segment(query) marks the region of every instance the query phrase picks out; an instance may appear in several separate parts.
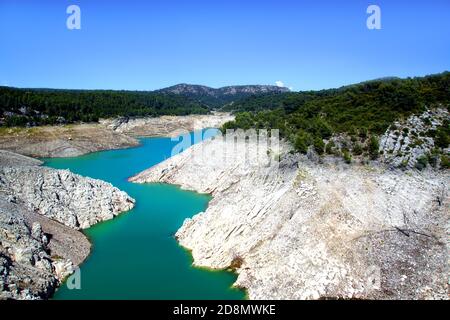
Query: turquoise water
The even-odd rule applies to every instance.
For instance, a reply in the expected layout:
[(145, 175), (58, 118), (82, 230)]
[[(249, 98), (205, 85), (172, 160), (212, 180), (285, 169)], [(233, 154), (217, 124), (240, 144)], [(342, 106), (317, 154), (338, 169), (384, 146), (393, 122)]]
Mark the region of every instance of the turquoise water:
[(173, 236), (185, 219), (205, 210), (210, 200), (209, 196), (181, 190), (178, 187), (164, 184), (133, 184), (126, 181), (129, 177), (170, 157), (173, 146), (179, 143), (168, 138), (141, 138), (141, 146), (129, 149), (99, 152), (74, 158), (56, 159), (45, 159), (45, 164), (50, 167), (61, 169), (68, 169), (76, 173), (110, 182), (136, 199), (136, 205), (134, 209), (111, 220), (96, 225), (84, 231), (93, 244), (91, 255), (81, 266), (81, 290), (69, 290), (64, 283), (54, 296), (55, 299), (244, 299), (244, 292), (230, 287), (237, 277), (233, 274), (225, 271), (210, 271), (191, 267), (192, 261), (189, 253), (178, 245)]

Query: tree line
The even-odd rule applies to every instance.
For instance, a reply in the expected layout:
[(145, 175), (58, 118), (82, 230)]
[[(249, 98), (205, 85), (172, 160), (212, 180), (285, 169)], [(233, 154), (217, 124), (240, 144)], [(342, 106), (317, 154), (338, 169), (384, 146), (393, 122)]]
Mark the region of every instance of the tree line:
[(205, 114), (209, 112), (209, 108), (200, 102), (178, 95), (166, 93), (130, 91), (94, 90), (66, 90), (44, 89), (23, 89), (7, 87), (0, 87), (0, 119), (4, 126), (38, 125), (80, 122), (96, 122), (100, 118), (123, 116), (135, 117), (142, 116)]
[(237, 102), (231, 106), (236, 115), (235, 121), (228, 122), (222, 128), (223, 130), (240, 128), (245, 129), (280, 129), (280, 135), (290, 141), (298, 152), (306, 153), (309, 147), (313, 146), (319, 154), (332, 150), (333, 146), (325, 145), (324, 141), (329, 140), (334, 134), (344, 134), (350, 137), (355, 146), (351, 148), (345, 148), (340, 151), (350, 156), (349, 150), (355, 150), (358, 154), (365, 153), (373, 158), (377, 157), (378, 145), (377, 136), (381, 134), (395, 121), (416, 113), (422, 112), (431, 107), (440, 106), (448, 107), (450, 103), (450, 72), (445, 72), (440, 74), (422, 77), (403, 79), (385, 79), (370, 81), (336, 89), (279, 94), (269, 94), (250, 97)]

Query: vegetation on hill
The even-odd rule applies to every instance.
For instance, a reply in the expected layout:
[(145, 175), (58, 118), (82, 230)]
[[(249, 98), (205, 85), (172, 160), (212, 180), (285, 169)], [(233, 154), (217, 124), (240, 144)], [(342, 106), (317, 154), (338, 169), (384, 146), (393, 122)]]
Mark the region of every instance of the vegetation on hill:
[(172, 115), (203, 114), (208, 113), (209, 109), (201, 103), (180, 95), (165, 93), (151, 92), (96, 90), (63, 90), (41, 89), (21, 89), (6, 87), (0, 87), (0, 124), (8, 126), (40, 125), (47, 124), (70, 123), (81, 121), (86, 122), (94, 122), (103, 117), (128, 116), (149, 116)]
[(289, 88), (267, 85), (250, 85), (230, 86), (219, 88), (213, 88), (199, 85), (183, 84), (180, 84), (159, 90), (159, 92), (168, 93), (173, 93), (178, 94), (199, 102), (207, 106), (212, 109), (220, 109), (224, 108), (227, 109), (231, 104), (231, 106), (236, 102), (249, 97), (256, 97), (265, 94), (272, 94), (277, 95), (277, 94), (289, 92)]
[(377, 136), (383, 133), (393, 121), (406, 117), (411, 114), (421, 112), (430, 107), (441, 105), (450, 106), (450, 71), (440, 74), (417, 78), (399, 79), (386, 79), (370, 81), (337, 89), (281, 94), (271, 94), (243, 99), (232, 106), (236, 114), (236, 121), (228, 122), (223, 126), (222, 130), (240, 128), (245, 129), (253, 128), (260, 129), (280, 129), (280, 135), (292, 142), (297, 151), (306, 153), (309, 146), (313, 146), (319, 154), (327, 150), (332, 153), (334, 146), (324, 146), (324, 141), (337, 134), (344, 134), (351, 137), (351, 145), (345, 147), (338, 152), (344, 152), (348, 161), (350, 161), (349, 150), (356, 154), (364, 152), (373, 159), (377, 157), (378, 147)]
[(203, 114), (207, 113), (212, 109), (217, 109), (247, 97), (271, 92), (280, 93), (290, 91), (286, 88), (281, 88), (274, 86), (253, 85), (249, 86), (233, 86), (216, 89), (204, 86), (180, 84), (175, 86), (152, 92), (99, 90), (65, 90), (43, 89), (22, 89), (6, 87), (0, 87), (0, 125), (11, 126), (32, 126), (36, 125), (81, 122), (94, 122), (103, 117), (130, 116), (149, 116), (172, 115)]

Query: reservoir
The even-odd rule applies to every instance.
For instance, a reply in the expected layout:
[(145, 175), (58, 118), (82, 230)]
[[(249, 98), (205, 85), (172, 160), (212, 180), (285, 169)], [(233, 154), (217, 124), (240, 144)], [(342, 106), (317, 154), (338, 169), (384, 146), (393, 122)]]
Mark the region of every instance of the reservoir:
[[(92, 243), (92, 253), (81, 266), (81, 290), (70, 290), (64, 283), (52, 298), (56, 299), (244, 299), (245, 292), (231, 287), (236, 278), (233, 273), (225, 271), (211, 271), (192, 267), (192, 259), (190, 253), (177, 244), (174, 235), (185, 219), (205, 210), (210, 200), (210, 196), (182, 190), (175, 186), (163, 184), (135, 184), (127, 182), (128, 178), (170, 157), (174, 146), (180, 142), (169, 139), (171, 138), (140, 138), (141, 146), (134, 148), (99, 152), (73, 158), (51, 159), (44, 159), (46, 166), (59, 169), (68, 169), (77, 174), (107, 181), (127, 193), (137, 201), (134, 209), (120, 215), (112, 220), (100, 223), (84, 231)], [(208, 130), (206, 137), (211, 135), (212, 131)]]

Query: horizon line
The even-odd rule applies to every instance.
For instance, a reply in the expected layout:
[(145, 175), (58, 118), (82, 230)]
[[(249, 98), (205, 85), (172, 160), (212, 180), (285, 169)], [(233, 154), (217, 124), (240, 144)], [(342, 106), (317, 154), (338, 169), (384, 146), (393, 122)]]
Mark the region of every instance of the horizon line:
[(180, 85), (199, 86), (217, 90), (229, 87), (261, 86), (274, 87), (278, 87), (281, 89), (286, 89), (293, 93), (317, 91), (330, 90), (343, 88), (354, 85), (362, 84), (367, 82), (389, 80), (404, 80), (409, 79), (424, 78), (432, 76), (445, 74), (450, 72), (449, 70), (445, 70), (437, 73), (432, 73), (420, 76), (409, 76), (405, 77), (393, 76), (385, 76), (342, 85), (338, 87), (330, 87), (318, 89), (302, 90), (292, 90), (286, 86), (278, 86), (275, 84), (245, 84), (229, 85), (218, 87), (214, 87), (202, 84), (197, 84), (182, 82), (152, 90), (115, 89), (97, 89), (75, 88), (68, 88), (46, 87), (19, 87), (8, 85), (0, 85), (0, 88), (7, 88), (25, 90), (50, 90), (73, 91), (106, 91), (129, 92), (155, 92), (174, 87)]

